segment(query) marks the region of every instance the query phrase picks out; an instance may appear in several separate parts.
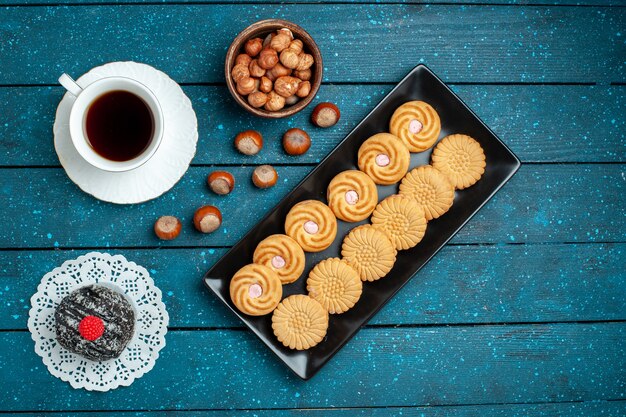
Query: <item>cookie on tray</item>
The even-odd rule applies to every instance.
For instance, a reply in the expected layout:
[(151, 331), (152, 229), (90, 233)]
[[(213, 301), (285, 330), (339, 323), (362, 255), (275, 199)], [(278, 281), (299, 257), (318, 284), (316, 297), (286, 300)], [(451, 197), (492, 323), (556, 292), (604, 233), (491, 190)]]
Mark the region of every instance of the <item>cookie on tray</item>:
[(422, 239), (426, 231), (427, 223), (424, 210), (416, 201), (411, 198), (396, 194), (386, 198), (378, 204), (372, 215), (371, 220), (373, 226), (379, 228), (387, 233), (397, 250), (407, 250), (417, 245)]
[(399, 194), (408, 197), (413, 198), (424, 210), (427, 221), (428, 220), (436, 219), (448, 211), (453, 204), (454, 196), (454, 187), (447, 177), (441, 172), (430, 165), (424, 165), (411, 170), (402, 181), (399, 187)]
[(297, 242), (289, 236), (282, 234), (274, 234), (266, 238), (259, 243), (256, 248), (253, 255), (253, 262), (257, 264), (265, 265), (274, 271), (278, 276), (283, 284), (288, 284), (294, 282), (302, 275), (305, 265), (305, 255), (303, 250)]
[(282, 285), (279, 277), (273, 270), (266, 266), (255, 264), (248, 264), (237, 271), (232, 278), (230, 284), (230, 297), (235, 306), (243, 313), (253, 316), (259, 316), (267, 314), (273, 311), (279, 303), (282, 297)]
[(319, 252), (329, 247), (335, 239), (337, 231), (337, 221), (335, 216), (329, 207), (320, 201), (314, 200), (305, 200), (294, 205), (286, 216), (285, 226), (286, 234), (295, 240), (302, 248), (305, 252)]
[(272, 316), (272, 328), (277, 338), (284, 346), (297, 350), (306, 350), (316, 345), (323, 340), (326, 335), (328, 327), (329, 317), (328, 313), (320, 303), (309, 296), (299, 294), (286, 297), (277, 307)]
[(333, 178), (329, 184), (327, 191), (327, 195), (328, 205), (336, 217), (347, 222), (355, 222), (363, 220), (369, 217), (378, 202), (378, 194), (375, 182), (368, 175), (361, 171), (357, 170), (348, 170), (340, 173)]
[(379, 133), (368, 138), (360, 147), (358, 153), (358, 165), (359, 169), (369, 175), (376, 184), (385, 185), (389, 185), (394, 184), (401, 180), (408, 171), (410, 162), (410, 153), (408, 148), (398, 137), (388, 133)]
[(343, 259), (357, 271), (362, 281), (374, 281), (386, 276), (393, 266), (395, 262), (397, 252), (394, 245), (388, 235), (381, 230), (371, 225), (361, 225), (351, 230), (344, 239), (341, 252)]
[(450, 179), (456, 189), (465, 189), (475, 184), (481, 177), (485, 171), (486, 161), (484, 151), (478, 142), (470, 136), (461, 134), (454, 134), (445, 137), (439, 142), (433, 151), (432, 157), (432, 165), (439, 170)]
[(422, 152), (432, 147), (435, 143), (440, 134), (441, 126), (439, 115), (432, 106), (425, 102), (421, 101), (410, 101), (397, 108), (393, 114), (390, 121), (390, 133), (400, 138), (408, 148), (410, 152)]
[(353, 307), (360, 298), (362, 291), (362, 282), (357, 271), (344, 260), (337, 258), (330, 258), (320, 262), (310, 271), (307, 281), (307, 289), (310, 297), (316, 300), (331, 314), (338, 314), (343, 313)]

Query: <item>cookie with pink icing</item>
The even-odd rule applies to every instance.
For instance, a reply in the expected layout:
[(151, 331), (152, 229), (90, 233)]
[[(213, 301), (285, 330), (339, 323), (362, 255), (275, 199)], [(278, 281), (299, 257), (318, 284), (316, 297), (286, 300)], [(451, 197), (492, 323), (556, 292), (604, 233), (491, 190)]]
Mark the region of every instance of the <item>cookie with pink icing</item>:
[(391, 118), (389, 132), (402, 140), (410, 152), (422, 152), (432, 147), (438, 139), (441, 129), (441, 124), (439, 116), (435, 109), (428, 103), (421, 101), (410, 101), (402, 105), (396, 109)]
[(330, 183), (327, 190), (327, 198), (329, 207), (337, 218), (349, 222), (355, 222), (363, 220), (369, 217), (378, 202), (378, 195), (376, 185), (372, 179), (364, 172), (357, 170), (348, 170), (340, 173), (333, 178)]
[(282, 234), (275, 234), (266, 238), (259, 243), (254, 251), (253, 258), (253, 263), (264, 265), (274, 270), (281, 280), (282, 284), (286, 284), (294, 282), (302, 275), (305, 265), (305, 255), (303, 250), (297, 242), (289, 236)]
[(282, 285), (279, 276), (270, 268), (264, 265), (254, 264), (248, 264), (236, 272), (232, 278), (230, 284), (230, 296), (233, 303), (242, 313), (254, 316), (259, 316), (267, 314), (273, 311), (280, 302), (282, 295)]
[(286, 217), (285, 226), (286, 234), (297, 242), (304, 251), (309, 252), (319, 252), (329, 247), (335, 239), (337, 231), (337, 221), (334, 214), (328, 206), (321, 202), (316, 200), (305, 200), (293, 206)]
[(368, 138), (360, 147), (358, 153), (358, 165), (359, 169), (367, 174), (376, 184), (385, 185), (391, 185), (400, 181), (408, 171), (410, 163), (410, 153), (407, 147), (398, 137), (388, 133), (379, 133)]

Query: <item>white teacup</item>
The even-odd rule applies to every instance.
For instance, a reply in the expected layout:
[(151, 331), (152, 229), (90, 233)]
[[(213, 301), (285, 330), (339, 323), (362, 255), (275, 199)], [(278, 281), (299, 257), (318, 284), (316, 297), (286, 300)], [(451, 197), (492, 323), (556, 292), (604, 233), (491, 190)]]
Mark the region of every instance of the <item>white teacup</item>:
[[(84, 87), (79, 86), (69, 75), (63, 73), (59, 79), (60, 83), (68, 92), (76, 97), (70, 112), (69, 127), (70, 135), (74, 146), (83, 159), (95, 167), (107, 171), (119, 172), (135, 169), (148, 161), (154, 154), (162, 141), (164, 126), (162, 109), (154, 93), (141, 83), (130, 78), (118, 76), (109, 77), (100, 79)], [(153, 120), (153, 131), (152, 138), (145, 150), (134, 158), (123, 161), (115, 161), (104, 158), (92, 148), (86, 133), (86, 116), (91, 104), (98, 98), (107, 93), (120, 90), (130, 92), (143, 100), (151, 112)]]

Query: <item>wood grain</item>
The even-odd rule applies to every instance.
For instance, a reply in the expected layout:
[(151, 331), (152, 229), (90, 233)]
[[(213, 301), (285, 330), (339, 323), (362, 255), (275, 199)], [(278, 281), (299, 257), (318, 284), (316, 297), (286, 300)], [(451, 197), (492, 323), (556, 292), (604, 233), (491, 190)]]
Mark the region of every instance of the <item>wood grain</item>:
[[(249, 24), (262, 18), (284, 18), (300, 25), (311, 34), (321, 48), (325, 66), (325, 82), (396, 82), (418, 63), (425, 63), (447, 82), (625, 82), (626, 77), (623, 59), (626, 49), (620, 29), (626, 22), (626, 8), (545, 7), (425, 5), (392, 5), (302, 4), (298, 5), (258, 5), (251, 7), (236, 5), (150, 5), (129, 7), (120, 12), (120, 6), (42, 7), (14, 7), (1, 10), (3, 46), (0, 50), (0, 84), (56, 84), (58, 76), (64, 71), (76, 76), (95, 66), (106, 62), (131, 59), (152, 65), (166, 72), (178, 82), (223, 82), (223, 63), (226, 49), (236, 34)], [(337, 30), (337, 22), (351, 22)]]
[[(283, 410), (194, 410), (154, 411), (139, 412), (135, 411), (97, 412), (83, 412), (79, 415), (86, 417), (107, 417), (111, 416), (158, 417), (175, 415), (201, 417), (230, 417), (234, 415), (256, 417), (347, 417), (358, 416), (381, 417), (515, 417), (523, 416), (536, 417), (588, 417), (603, 416), (616, 417), (626, 414), (626, 401), (621, 401), (601, 402), (578, 402), (527, 404), (478, 405), (456, 406), (388, 407), (338, 408), (297, 409)], [(75, 417), (72, 413), (48, 412), (44, 415), (50, 417)], [(20, 413), (25, 417), (41, 416), (36, 413)]]
[[(576, 321), (626, 320), (626, 298), (617, 296), (626, 292), (623, 267), (626, 263), (626, 244), (541, 245), (469, 246), (447, 246), (408, 283), (370, 323), (375, 326), (386, 325), (428, 325)], [(110, 250), (146, 267), (163, 293), (163, 298), (170, 316), (170, 326), (174, 328), (227, 328), (244, 326), (200, 283), (204, 273), (225, 253), (227, 249), (171, 249), (167, 250)], [(0, 255), (0, 329), (26, 330), (31, 297), (43, 275), (65, 261), (82, 255), (86, 251), (3, 251)], [(542, 269), (528, 267), (533, 264), (544, 265)]]
[[(303, 381), (290, 374), (254, 336), (246, 331), (223, 330), (203, 331), (173, 331), (167, 334), (167, 344), (153, 370), (127, 388), (115, 390), (104, 395), (77, 390), (46, 373), (27, 332), (0, 332), (0, 396), (4, 410), (52, 410), (223, 409), (400, 406), (513, 403), (623, 399), (624, 391), (626, 323), (562, 324), (503, 326), (438, 327), (423, 329), (363, 329), (313, 380)], [(12, 372), (18, 363), (21, 372)]]
[[(456, 4), (503, 5), (515, 5), (519, 6), (540, 5), (559, 5), (582, 6), (586, 5), (605, 6), (619, 6), (623, 4), (618, 0), (585, 0), (581, 1), (575, 0), (463, 0)], [(5, 0), (4, 4), (19, 5), (42, 5), (51, 4), (74, 5), (97, 4), (134, 4), (153, 3), (153, 0)], [(239, 3), (244, 3), (251, 4), (260, 3), (259, 0), (162, 0), (160, 3), (166, 4), (171, 3), (184, 3), (191, 4), (196, 3), (205, 4), (220, 3), (218, 4)], [(393, 0), (385, 3), (428, 4), (447, 4), (448, 2), (441, 0)], [(374, 0), (319, 0), (315, 3), (344, 3), (348, 4), (357, 3), (381, 3)], [(304, 3), (309, 3), (311, 0), (291, 0), (287, 2), (279, 0), (269, 0), (262, 3), (288, 3), (293, 4)]]
[[(4, 203), (4, 217), (11, 220), (0, 231), (0, 244), (2, 248), (109, 247), (134, 247), (185, 246), (216, 247), (233, 245), (309, 172), (311, 167), (277, 166), (279, 181), (275, 187), (265, 190), (256, 189), (249, 180), (253, 167), (229, 167), (236, 180), (235, 192), (225, 197), (214, 195), (207, 188), (206, 177), (212, 168), (192, 167), (172, 190), (157, 200), (138, 205), (118, 206), (97, 201), (77, 188), (60, 168), (0, 169), (0, 198)], [(512, 179), (453, 239), (453, 243), (597, 242), (625, 242), (626, 216), (624, 166), (619, 164), (607, 165), (525, 165)], [(196, 208), (207, 203), (217, 205), (225, 218), (221, 228), (212, 234), (204, 235), (194, 231), (190, 220)], [(162, 215), (175, 215), (180, 217), (184, 225), (182, 234), (176, 241), (160, 242), (152, 232), (153, 222)], [(242, 203), (246, 198), (255, 200), (255, 207)]]
[[(623, 108), (626, 103), (626, 86), (592, 86), (454, 85), (453, 89), (507, 144), (525, 162), (626, 162), (626, 120), (623, 115)], [(309, 122), (310, 110), (306, 110), (287, 120), (265, 120), (247, 114), (239, 109), (223, 86), (183, 86), (192, 101), (198, 119), (199, 141), (194, 164), (209, 164), (217, 162), (224, 164), (257, 163), (257, 158), (246, 158), (233, 148), (232, 141), (238, 132), (251, 128), (258, 130), (265, 136), (265, 147), (260, 156), (264, 163), (316, 163), (328, 154), (392, 88), (392, 85), (337, 85), (327, 84), (322, 86), (316, 101), (333, 101), (340, 107), (342, 114), (340, 123), (331, 129), (316, 128)], [(64, 90), (60, 87), (12, 87), (0, 89), (0, 118), (7, 121), (0, 124), (0, 165), (9, 166), (35, 165), (58, 166), (59, 162), (53, 147), (52, 133), (55, 111)], [(288, 156), (283, 152), (280, 137), (290, 127), (300, 127), (309, 131), (314, 142), (308, 153), (301, 157)]]

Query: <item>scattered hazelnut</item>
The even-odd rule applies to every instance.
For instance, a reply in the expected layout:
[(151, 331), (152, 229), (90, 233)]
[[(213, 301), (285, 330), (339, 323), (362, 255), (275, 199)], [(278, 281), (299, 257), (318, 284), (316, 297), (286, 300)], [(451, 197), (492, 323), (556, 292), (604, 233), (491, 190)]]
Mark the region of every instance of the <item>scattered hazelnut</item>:
[(248, 76), (242, 78), (237, 82), (236, 87), (237, 92), (242, 95), (245, 96), (251, 93), (255, 90), (257, 86), (256, 85), (255, 79), (252, 78)]
[(300, 59), (297, 52), (290, 49), (286, 49), (281, 52), (279, 57), (280, 61), (284, 66), (288, 68), (293, 69), (297, 67)]
[(276, 184), (278, 177), (277, 173), (273, 167), (269, 165), (261, 165), (256, 168), (253, 172), (252, 176), (252, 180), (255, 186), (262, 189), (268, 188), (273, 186)]
[(245, 51), (250, 57), (254, 57), (260, 53), (263, 47), (262, 40), (259, 38), (255, 38), (248, 40), (245, 45)]
[(273, 90), (273, 85), (272, 81), (268, 78), (264, 76), (260, 78), (260, 84), (259, 89), (261, 92), (268, 93)]
[(264, 106), (268, 99), (267, 94), (263, 92), (259, 91), (257, 91), (248, 95), (248, 102), (252, 107), (257, 108)]
[(257, 59), (253, 59), (250, 63), (248, 68), (250, 76), (255, 77), (261, 77), (265, 74), (266, 70), (266, 69), (260, 67)]
[(230, 193), (234, 188), (235, 182), (234, 177), (229, 172), (225, 171), (214, 171), (207, 177), (207, 182), (211, 190), (215, 193), (219, 195), (226, 195)]
[(195, 228), (199, 231), (203, 233), (210, 233), (218, 229), (222, 222), (222, 217), (221, 213), (217, 207), (208, 205), (199, 208), (195, 211), (193, 220)]
[(317, 105), (313, 111), (311, 118), (313, 124), (323, 128), (332, 126), (338, 122), (340, 118), (340, 112), (338, 108), (335, 104), (328, 102), (324, 102)]
[(269, 48), (262, 50), (259, 55), (258, 62), (259, 66), (267, 70), (273, 68), (277, 64), (279, 59), (276, 50)]
[(293, 76), (299, 78), (304, 81), (308, 81), (311, 79), (312, 73), (311, 69), (305, 69), (307, 70), (297, 71), (297, 70), (293, 72)]
[(243, 154), (248, 155), (255, 155), (262, 149), (263, 143), (262, 135), (258, 131), (250, 130), (246, 130), (236, 135), (234, 143), (237, 150)]
[(278, 94), (274, 91), (271, 91), (268, 95), (268, 100), (265, 105), (264, 108), (269, 111), (277, 111), (282, 109), (285, 105), (285, 97)]
[(161, 216), (154, 224), (154, 231), (158, 238), (164, 240), (172, 240), (178, 237), (180, 233), (182, 228), (182, 224), (179, 219), (173, 216)]
[(296, 95), (301, 98), (307, 97), (309, 94), (311, 90), (311, 83), (308, 81), (304, 81), (300, 83), (296, 92)]
[(278, 62), (274, 67), (270, 69), (266, 72), (266, 76), (273, 82), (274, 81), (279, 77), (284, 76), (288, 76), (292, 73), (292, 69), (287, 68)]
[(291, 96), (286, 98), (285, 99), (285, 105), (291, 106), (292, 105), (298, 102), (300, 98), (296, 95), (295, 94)]
[(313, 64), (314, 60), (313, 56), (309, 54), (301, 53), (299, 57), (299, 61), (297, 66), (295, 69), (299, 71), (305, 70), (310, 68)]
[(279, 31), (276, 35), (271, 38), (270, 43), (271, 48), (278, 52), (282, 52), (283, 50), (287, 49), (292, 39), (287, 33)]
[(283, 146), (286, 153), (290, 155), (301, 155), (307, 152), (311, 145), (310, 137), (304, 130), (297, 128), (294, 128), (287, 130), (283, 136)]
[(297, 78), (289, 76), (282, 76), (277, 78), (274, 84), (274, 91), (278, 94), (284, 97), (289, 97), (294, 95), (298, 89), (300, 82), (301, 81)]
[(242, 53), (237, 56), (235, 60), (235, 65), (237, 65), (241, 64), (246, 66), (247, 67), (248, 67), (252, 59), (250, 56), (244, 53)]
[(302, 41), (298, 39), (294, 39), (289, 45), (288, 48), (289, 49), (295, 52), (298, 54), (302, 52), (304, 46)]
[(232, 77), (235, 82), (236, 83), (237, 83), (243, 78), (249, 77), (250, 73), (247, 65), (240, 64), (236, 64), (233, 68), (231, 72)]

